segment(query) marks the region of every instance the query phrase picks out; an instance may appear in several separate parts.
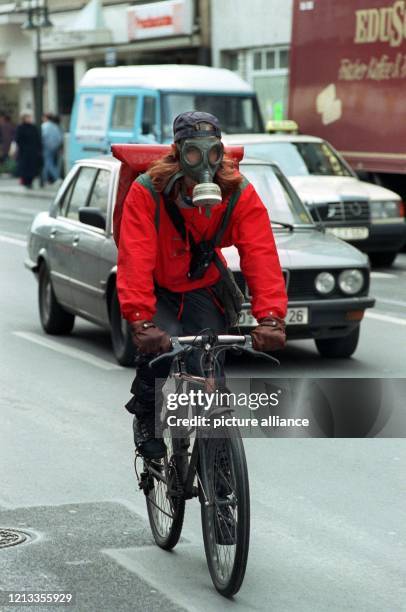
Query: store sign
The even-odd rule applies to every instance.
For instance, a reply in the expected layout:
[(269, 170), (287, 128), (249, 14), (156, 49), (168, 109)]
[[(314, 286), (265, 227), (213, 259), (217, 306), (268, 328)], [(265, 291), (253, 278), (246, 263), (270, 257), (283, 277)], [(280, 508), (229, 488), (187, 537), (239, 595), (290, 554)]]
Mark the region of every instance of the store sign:
[(182, 35), (191, 35), (193, 26), (192, 5), (192, 0), (167, 0), (159, 2), (129, 7), (127, 12), (128, 20), (128, 30), (129, 40), (137, 40)]
[(43, 31), (42, 36), (41, 47), (44, 51), (65, 49), (69, 48), (100, 44), (106, 44), (111, 43), (111, 31), (109, 30), (69, 31), (51, 29)]

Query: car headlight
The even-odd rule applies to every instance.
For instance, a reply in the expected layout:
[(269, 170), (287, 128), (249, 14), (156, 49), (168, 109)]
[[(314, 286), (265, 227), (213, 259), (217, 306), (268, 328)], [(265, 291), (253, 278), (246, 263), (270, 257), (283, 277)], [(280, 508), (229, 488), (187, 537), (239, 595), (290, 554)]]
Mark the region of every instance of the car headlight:
[(338, 284), (342, 292), (348, 295), (354, 295), (360, 292), (364, 284), (364, 277), (361, 271), (357, 269), (349, 269), (341, 272), (338, 278)]
[(370, 203), (371, 219), (388, 219), (402, 217), (403, 210), (401, 201), (371, 201)]
[(327, 295), (333, 291), (335, 286), (335, 278), (332, 273), (326, 272), (321, 272), (316, 276), (315, 281), (315, 287), (318, 292), (323, 295)]

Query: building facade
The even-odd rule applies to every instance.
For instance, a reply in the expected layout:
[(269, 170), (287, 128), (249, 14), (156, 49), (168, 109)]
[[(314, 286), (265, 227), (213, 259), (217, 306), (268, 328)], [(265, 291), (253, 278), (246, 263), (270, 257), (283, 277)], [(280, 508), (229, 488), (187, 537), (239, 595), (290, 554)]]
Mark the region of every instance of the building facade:
[(289, 74), (289, 51), (291, 36), (292, 0), (212, 0), (211, 22), (212, 42), (212, 58), (214, 66), (228, 68), (238, 73), (256, 89), (264, 120), (287, 118)]
[[(69, 0), (48, 0), (49, 18), (53, 27), (40, 28), (40, 45), (41, 69), (44, 80), (44, 109), (59, 114), (67, 128), (75, 91), (86, 69), (99, 66), (146, 64), (185, 63), (211, 65), (209, 0), (173, 0), (126, 2), (119, 0)], [(24, 28), (30, 1), (5, 4), (0, 0), (0, 111), (3, 105), (13, 110), (34, 109), (34, 80), (37, 76), (36, 51), (38, 43), (38, 30)], [(33, 5), (38, 5), (37, 0), (33, 0)]]

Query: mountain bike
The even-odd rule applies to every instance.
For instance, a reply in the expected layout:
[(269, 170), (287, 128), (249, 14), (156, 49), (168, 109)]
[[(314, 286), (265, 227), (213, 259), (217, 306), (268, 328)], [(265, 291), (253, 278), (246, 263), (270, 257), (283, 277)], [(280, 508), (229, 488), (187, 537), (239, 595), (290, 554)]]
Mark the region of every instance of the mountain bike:
[[(161, 423), (162, 431), (167, 447), (167, 455), (161, 460), (146, 460), (136, 453), (135, 466), (140, 488), (145, 494), (150, 525), (156, 544), (166, 550), (172, 549), (179, 540), (183, 524), (186, 500), (197, 497), (201, 505), (201, 518), (205, 552), (209, 570), (214, 586), (221, 595), (231, 597), (240, 589), (245, 573), (248, 558), (250, 527), (250, 501), (247, 465), (241, 435), (237, 427), (224, 424), (213, 429), (212, 422), (231, 415), (232, 410), (227, 402), (216, 401), (207, 409), (200, 407), (198, 416), (204, 415), (209, 426), (188, 427), (188, 422), (174, 433), (174, 429), (168, 426), (167, 410)], [(173, 359), (171, 375), (177, 394), (181, 393), (185, 385), (202, 388), (204, 392), (212, 394), (225, 389), (224, 381), (216, 375), (221, 354), (231, 350), (265, 358), (278, 365), (278, 361), (273, 356), (253, 350), (251, 336), (223, 335), (209, 334), (196, 336), (171, 337), (172, 350), (153, 359), (150, 363), (151, 368), (160, 360), (169, 358)], [(202, 376), (196, 376), (187, 372), (185, 358), (189, 351), (199, 349)], [(143, 461), (143, 472), (137, 472), (137, 458)], [(187, 405), (183, 410), (183, 416), (191, 414)], [(191, 437), (194, 445), (190, 451)]]

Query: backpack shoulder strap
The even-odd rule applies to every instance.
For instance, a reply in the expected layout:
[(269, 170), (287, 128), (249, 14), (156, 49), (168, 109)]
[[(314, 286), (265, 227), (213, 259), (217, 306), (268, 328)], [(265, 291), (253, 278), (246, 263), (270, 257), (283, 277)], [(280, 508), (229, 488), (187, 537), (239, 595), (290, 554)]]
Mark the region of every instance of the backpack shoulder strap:
[(159, 230), (160, 220), (160, 197), (153, 185), (151, 177), (147, 172), (138, 176), (134, 181), (140, 184), (150, 192), (154, 200), (156, 205), (155, 214), (155, 226), (157, 231)]
[(240, 196), (249, 182), (244, 176), (242, 181), (239, 187), (231, 196), (229, 200), (228, 205), (224, 214), (219, 228), (216, 234), (213, 239), (214, 246), (216, 247), (220, 244), (224, 234), (228, 226), (231, 215), (233, 211), (239, 200)]

